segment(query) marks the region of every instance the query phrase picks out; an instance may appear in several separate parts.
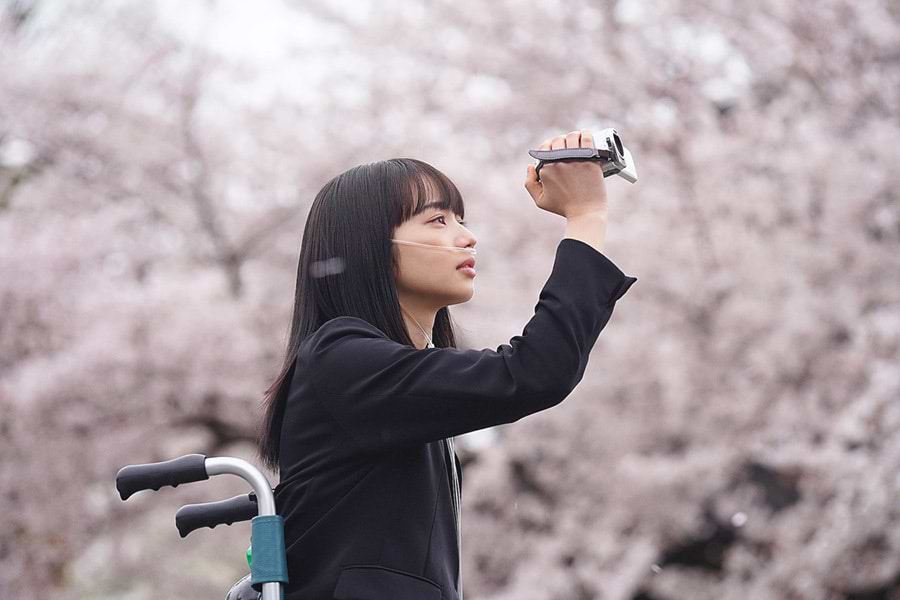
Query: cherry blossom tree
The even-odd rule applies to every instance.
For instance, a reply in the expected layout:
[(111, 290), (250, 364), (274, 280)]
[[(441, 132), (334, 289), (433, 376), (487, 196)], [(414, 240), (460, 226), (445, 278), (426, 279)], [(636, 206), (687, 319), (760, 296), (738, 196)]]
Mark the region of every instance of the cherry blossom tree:
[(253, 458), (252, 437), (261, 399), (286, 344), (299, 244), (308, 207), (323, 182), (354, 164), (409, 155), (435, 164), (460, 186), (481, 251), (476, 299), (452, 309), (468, 347), (497, 347), (528, 321), (563, 231), (561, 220), (535, 209), (523, 186), (528, 148), (571, 129), (616, 127), (636, 159), (640, 181), (607, 180), (612, 207), (606, 254), (638, 282), (618, 305), (577, 390), (562, 405), (497, 429), (492, 446), (463, 442), (463, 581), (467, 597), (499, 600), (863, 599), (900, 597), (900, 183), (894, 148), (900, 147), (900, 11), (892, 2), (828, 0), (811, 5), (766, 0), (749, 5), (708, 0), (513, 3), (333, 3), (103, 3), (0, 2), (0, 509), (0, 596), (20, 598), (220, 597), (246, 571), (247, 524), (179, 537), (171, 521), (179, 505), (241, 494), (240, 483), (215, 481), (118, 500), (113, 479), (118, 467), (195, 452)]

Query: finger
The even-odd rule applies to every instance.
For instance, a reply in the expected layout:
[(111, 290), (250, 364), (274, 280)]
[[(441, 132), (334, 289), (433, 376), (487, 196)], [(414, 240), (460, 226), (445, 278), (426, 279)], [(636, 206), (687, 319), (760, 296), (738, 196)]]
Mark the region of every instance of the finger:
[(567, 133), (565, 137), (565, 148), (580, 148), (580, 138), (581, 134), (580, 131), (572, 131)]
[(551, 146), (551, 150), (562, 149), (566, 149), (566, 141), (565, 136), (557, 136), (552, 139)]
[(595, 148), (591, 130), (587, 129), (581, 129), (581, 147), (586, 148)]
[(551, 146), (552, 138), (550, 138), (541, 143), (539, 150), (550, 150)]

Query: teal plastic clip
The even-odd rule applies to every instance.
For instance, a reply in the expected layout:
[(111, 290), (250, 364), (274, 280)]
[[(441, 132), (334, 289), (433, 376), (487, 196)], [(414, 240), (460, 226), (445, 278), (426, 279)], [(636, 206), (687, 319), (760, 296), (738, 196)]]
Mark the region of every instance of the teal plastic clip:
[[(251, 586), (258, 592), (262, 592), (262, 583), (278, 582), (286, 584), (288, 580), (284, 534), (283, 516), (278, 515), (254, 516), (251, 521), (251, 546), (248, 550), (248, 559), (251, 570)], [(252, 548), (252, 556), (249, 555)]]

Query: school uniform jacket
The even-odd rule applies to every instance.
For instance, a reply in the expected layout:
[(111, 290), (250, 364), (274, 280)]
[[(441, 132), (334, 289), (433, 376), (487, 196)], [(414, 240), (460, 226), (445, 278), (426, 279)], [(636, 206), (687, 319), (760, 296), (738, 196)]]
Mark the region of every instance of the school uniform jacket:
[(616, 302), (638, 278), (626, 276), (609, 258), (581, 240), (563, 238), (558, 245), (551, 274), (542, 289), (533, 316), (520, 334), (495, 349), (416, 348), (395, 342), (365, 320), (345, 315), (328, 320), (302, 342), (287, 401), (280, 448), (280, 482), (275, 490), (276, 508), (284, 518), (288, 569), (287, 600), (462, 600), (458, 505), (462, 472), (451, 438), (473, 431), (512, 422), (560, 404), (583, 378), (592, 347), (609, 320)]

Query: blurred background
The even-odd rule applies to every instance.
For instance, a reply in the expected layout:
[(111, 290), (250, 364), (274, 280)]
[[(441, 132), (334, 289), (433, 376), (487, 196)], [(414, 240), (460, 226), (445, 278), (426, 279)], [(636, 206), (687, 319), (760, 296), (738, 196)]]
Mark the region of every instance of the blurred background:
[(178, 536), (173, 515), (182, 504), (226, 498), (247, 491), (236, 477), (119, 499), (113, 481), (119, 467), (195, 452), (255, 459), (251, 438), (263, 391), (277, 372), (286, 342), (301, 234), (312, 199), (326, 181), (353, 165), (393, 157), (419, 157), (446, 173), (464, 194), (470, 227), (479, 239), (479, 275), (473, 300), (451, 308), (468, 348), (495, 348), (522, 332), (550, 270), (565, 220), (537, 209), (523, 186), (530, 147), (574, 129), (616, 127), (635, 158), (640, 180), (607, 179), (611, 210), (605, 254), (638, 282), (626, 296), (596, 345), (583, 382), (563, 404), (520, 421), (458, 438), (464, 472), (462, 524), (465, 596), (471, 600), (897, 600), (900, 596), (900, 6), (892, 0), (822, 0), (818, 2), (693, 0), (376, 2), (0, 0), (0, 575), (0, 598), (220, 598), (245, 573), (249, 523)]

